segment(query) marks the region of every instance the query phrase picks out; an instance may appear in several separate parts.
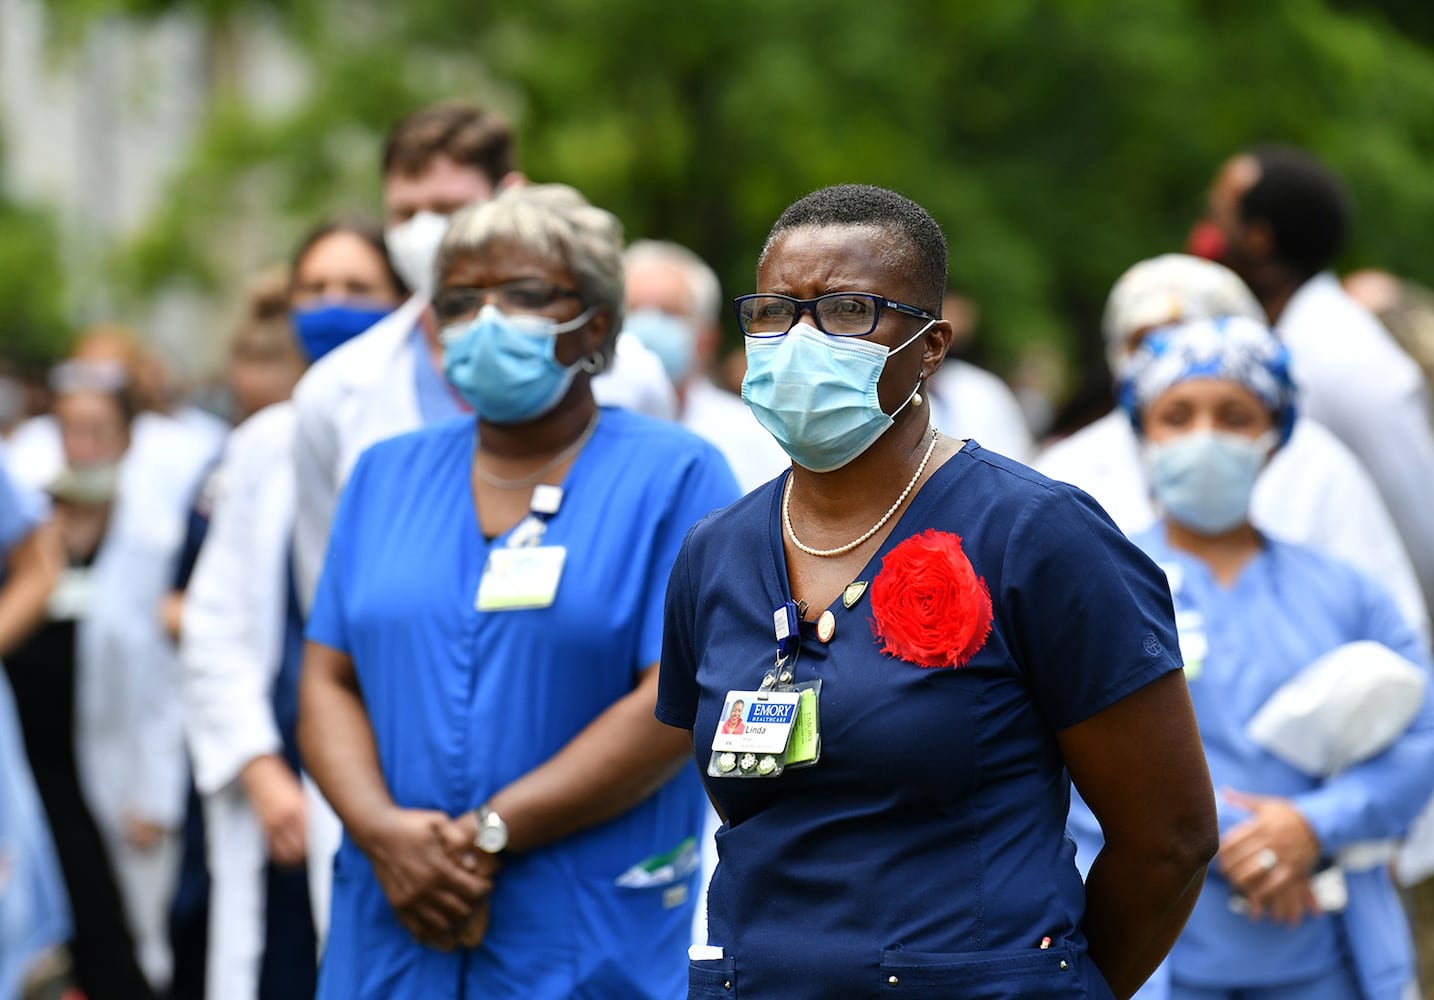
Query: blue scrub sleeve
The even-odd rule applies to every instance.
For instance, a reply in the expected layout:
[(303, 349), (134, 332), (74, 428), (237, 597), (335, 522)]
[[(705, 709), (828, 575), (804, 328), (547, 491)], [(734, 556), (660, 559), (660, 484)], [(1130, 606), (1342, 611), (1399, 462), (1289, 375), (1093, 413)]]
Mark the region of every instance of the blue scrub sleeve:
[(1077, 488), (1058, 482), (1029, 502), (1014, 521), (1006, 553), (1000, 601), (1013, 618), (1014, 654), (1030, 681), (1037, 708), (1053, 731), (1060, 731), (1087, 719), (1168, 672), (1181, 668), (1171, 594), (1164, 574), (1152, 560), (1124, 536), (1095, 501)]
[(694, 620), (693, 594), (690, 579), (690, 545), (695, 526), (682, 545), (667, 583), (658, 691), (655, 714), (659, 721), (674, 727), (690, 730), (694, 728), (700, 692), (696, 679), (696, 663), (692, 639), (692, 627)]
[(670, 500), (657, 525), (653, 550), (654, 563), (647, 574), (645, 602), (638, 650), (640, 670), (660, 661), (664, 651), (664, 596), (671, 571), (686, 537), (695, 524), (712, 512), (733, 502), (742, 494), (725, 460), (715, 448), (703, 442), (703, 446), (686, 465), (674, 485)]
[(45, 513), (43, 499), (38, 495), (24, 491), (11, 476), (5, 462), (4, 452), (0, 450), (0, 552), (7, 551), (32, 532), (43, 518)]
[[(1311, 827), (1325, 852), (1334, 852), (1353, 842), (1402, 836), (1434, 793), (1434, 685), (1427, 685), (1420, 710), (1406, 731), (1384, 752), (1333, 777), (1315, 789), (1292, 800)], [(1375, 640), (1428, 670), (1430, 661), (1416, 633), (1411, 629), (1392, 598), (1376, 582), (1350, 570), (1351, 602), (1361, 610), (1362, 634), (1350, 638)]]
[(305, 630), (305, 638), (345, 653), (351, 653), (346, 597), (351, 585), (348, 554), (351, 542), (358, 535), (363, 516), (363, 500), (370, 464), (370, 452), (361, 455), (340, 495), (328, 538), (323, 567)]

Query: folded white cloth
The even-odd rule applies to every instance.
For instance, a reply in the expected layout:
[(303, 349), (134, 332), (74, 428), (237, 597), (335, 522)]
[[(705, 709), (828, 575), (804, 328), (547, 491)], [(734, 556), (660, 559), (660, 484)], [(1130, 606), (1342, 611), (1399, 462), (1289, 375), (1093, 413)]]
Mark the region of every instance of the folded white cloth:
[(1358, 640), (1324, 654), (1279, 688), (1248, 723), (1246, 733), (1256, 744), (1310, 776), (1330, 777), (1387, 749), (1412, 722), (1421, 705), (1428, 680), (1425, 670), (1379, 643)]

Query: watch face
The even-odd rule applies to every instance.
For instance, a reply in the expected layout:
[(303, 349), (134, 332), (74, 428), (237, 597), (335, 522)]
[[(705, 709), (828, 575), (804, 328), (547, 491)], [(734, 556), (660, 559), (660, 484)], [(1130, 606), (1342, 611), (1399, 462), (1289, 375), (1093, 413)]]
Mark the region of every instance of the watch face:
[(487, 853), (498, 853), (506, 846), (507, 838), (506, 830), (499, 827), (489, 826), (481, 829), (478, 834), (477, 841), (479, 847)]

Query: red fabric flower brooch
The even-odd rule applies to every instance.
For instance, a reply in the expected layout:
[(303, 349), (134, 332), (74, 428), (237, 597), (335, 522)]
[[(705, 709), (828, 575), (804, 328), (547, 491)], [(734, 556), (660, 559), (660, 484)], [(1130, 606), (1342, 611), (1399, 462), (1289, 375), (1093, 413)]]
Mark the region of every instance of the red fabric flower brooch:
[(993, 608), (985, 579), (978, 577), (964, 552), (958, 535), (932, 529), (902, 541), (886, 555), (871, 587), (874, 635), (883, 642), (882, 652), (923, 667), (962, 667), (985, 643), (992, 628)]

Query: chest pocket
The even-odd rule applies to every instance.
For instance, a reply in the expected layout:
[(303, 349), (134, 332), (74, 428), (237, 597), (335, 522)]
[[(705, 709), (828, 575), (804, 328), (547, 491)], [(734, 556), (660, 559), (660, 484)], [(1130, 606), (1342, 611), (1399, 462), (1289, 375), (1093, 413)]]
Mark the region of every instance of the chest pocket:
[(926, 953), (890, 949), (883, 951), (880, 969), (881, 996), (914, 1000), (1076, 1000), (1090, 996), (1076, 968), (1075, 954), (1068, 947), (1043, 950), (1032, 949), (1012, 952)]
[(708, 959), (689, 962), (688, 984), (688, 1000), (716, 1000), (720, 998), (735, 998), (740, 996), (738, 989), (735, 957), (730, 956), (718, 959)]

